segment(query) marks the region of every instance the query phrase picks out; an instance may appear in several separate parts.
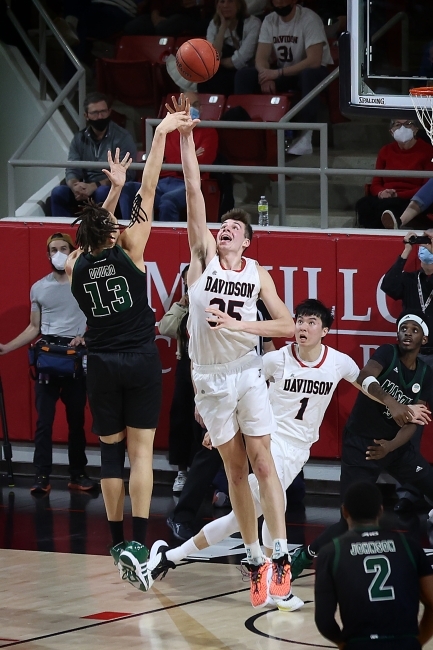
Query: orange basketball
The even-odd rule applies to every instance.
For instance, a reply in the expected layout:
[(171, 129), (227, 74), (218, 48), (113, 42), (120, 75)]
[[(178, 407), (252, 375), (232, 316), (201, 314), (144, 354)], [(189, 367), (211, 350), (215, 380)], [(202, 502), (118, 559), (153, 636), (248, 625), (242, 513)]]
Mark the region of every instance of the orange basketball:
[(218, 69), (220, 60), (218, 53), (211, 43), (204, 39), (190, 39), (181, 45), (176, 55), (176, 64), (180, 75), (188, 81), (193, 82), (204, 82), (214, 76)]

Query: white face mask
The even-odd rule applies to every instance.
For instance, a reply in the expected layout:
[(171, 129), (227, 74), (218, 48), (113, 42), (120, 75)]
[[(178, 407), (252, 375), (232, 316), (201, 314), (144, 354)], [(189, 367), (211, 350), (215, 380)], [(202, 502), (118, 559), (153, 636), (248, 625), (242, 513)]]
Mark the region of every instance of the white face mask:
[(62, 252), (58, 251), (51, 257), (51, 261), (54, 266), (57, 270), (62, 271), (65, 269), (65, 264), (68, 256)]
[(410, 141), (410, 140), (414, 138), (414, 134), (412, 130), (412, 129), (409, 128), (404, 126), (400, 126), (399, 128), (394, 131), (393, 136), (396, 141), (402, 143), (406, 143)]

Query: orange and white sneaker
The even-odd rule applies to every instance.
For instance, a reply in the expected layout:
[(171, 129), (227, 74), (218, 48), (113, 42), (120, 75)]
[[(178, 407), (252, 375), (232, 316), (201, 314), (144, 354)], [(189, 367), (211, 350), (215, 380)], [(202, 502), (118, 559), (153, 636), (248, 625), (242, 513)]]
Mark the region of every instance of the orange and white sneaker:
[(248, 570), (250, 581), (250, 597), (251, 603), (254, 608), (259, 608), (264, 606), (270, 601), (269, 596), (269, 586), (272, 574), (272, 563), (266, 558), (262, 565), (246, 564), (244, 565)]
[(272, 559), (272, 573), (269, 591), (270, 597), (278, 599), (283, 599), (289, 595), (291, 590), (291, 581), (290, 560), (288, 555), (284, 555), (277, 559)]

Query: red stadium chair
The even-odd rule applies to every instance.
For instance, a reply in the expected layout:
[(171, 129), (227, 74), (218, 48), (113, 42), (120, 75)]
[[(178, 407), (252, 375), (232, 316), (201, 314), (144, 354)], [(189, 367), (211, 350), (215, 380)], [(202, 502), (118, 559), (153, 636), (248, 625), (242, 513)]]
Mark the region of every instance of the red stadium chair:
[(205, 203), (206, 213), (206, 218), (207, 222), (218, 222), (219, 220), (220, 191), (217, 181), (213, 179), (202, 179), (201, 183), (201, 187)]
[(120, 61), (112, 59), (96, 59), (96, 78), (98, 91), (111, 96), (124, 103), (131, 106), (144, 106), (153, 105), (159, 108), (159, 96), (156, 95), (154, 87), (154, 75), (152, 63), (149, 61)]
[[(225, 109), (225, 105), (226, 99), (224, 95), (208, 94), (201, 93), (203, 94), (199, 94), (200, 108), (200, 118), (203, 120), (214, 120), (216, 121), (220, 119)], [(158, 116), (161, 120), (166, 114), (165, 103), (172, 104), (172, 96), (176, 97), (177, 100), (179, 96), (179, 92), (174, 93), (170, 93), (164, 98), (162, 100)]]
[[(231, 164), (246, 165), (274, 165), (277, 161), (277, 155), (276, 136), (275, 132), (260, 130), (249, 130), (221, 129), (219, 133), (220, 150), (228, 159)], [(227, 100), (225, 110), (239, 106), (246, 110), (252, 121), (277, 122), (288, 112), (291, 104), (291, 96), (287, 95), (230, 95)]]
[(175, 38), (171, 37), (149, 36), (139, 35), (137, 36), (122, 36), (118, 42), (116, 50), (116, 59), (125, 61), (148, 60), (158, 64), (164, 64), (168, 56), (174, 52), (175, 42)]

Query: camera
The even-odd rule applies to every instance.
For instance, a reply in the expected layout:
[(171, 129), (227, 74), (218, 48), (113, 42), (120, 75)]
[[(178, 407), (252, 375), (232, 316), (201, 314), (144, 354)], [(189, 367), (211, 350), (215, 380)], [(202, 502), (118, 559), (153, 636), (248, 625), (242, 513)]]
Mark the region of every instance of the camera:
[(417, 244), (429, 244), (432, 242), (431, 241), (430, 237), (426, 236), (421, 236), (411, 235), (408, 240), (404, 240), (404, 243)]

